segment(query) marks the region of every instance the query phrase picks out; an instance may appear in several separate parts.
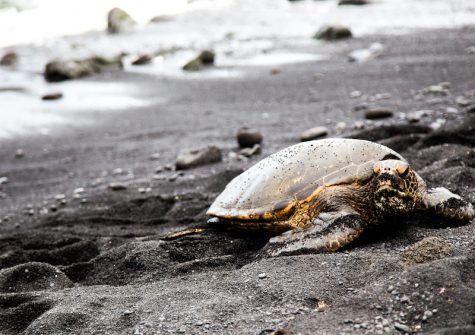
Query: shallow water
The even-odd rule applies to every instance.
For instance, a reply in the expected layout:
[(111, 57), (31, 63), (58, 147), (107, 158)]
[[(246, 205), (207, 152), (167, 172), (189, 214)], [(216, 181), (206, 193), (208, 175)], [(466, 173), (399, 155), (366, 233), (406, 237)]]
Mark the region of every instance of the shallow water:
[[(296, 62), (317, 61), (327, 56), (302, 52), (302, 48), (319, 43), (310, 37), (324, 24), (343, 24), (350, 27), (356, 37), (375, 33), (392, 34), (403, 34), (419, 28), (451, 28), (475, 24), (475, 0), (375, 0), (368, 6), (337, 6), (337, 0), (315, 1), (309, 0), (292, 3), (286, 0), (197, 0), (193, 1), (177, 0), (146, 1), (140, 0), (64, 1), (60, 0), (18, 0), (13, 2), (20, 10), (14, 7), (0, 9), (0, 50), (0, 56), (7, 50), (16, 50), (20, 56), (20, 64), (12, 70), (0, 70), (0, 85), (23, 88), (36, 93), (0, 92), (0, 110), (4, 111), (0, 125), (0, 137), (25, 132), (25, 125), (42, 127), (49, 124), (78, 123), (77, 114), (72, 115), (71, 110), (87, 110), (97, 105), (101, 111), (109, 111), (115, 108), (138, 106), (145, 103), (129, 88), (103, 92), (104, 84), (93, 83), (67, 84), (46, 84), (41, 76), (44, 65), (53, 58), (80, 58), (96, 54), (108, 56), (125, 52), (131, 55), (125, 58), (127, 71), (192, 79), (199, 78), (224, 78), (242, 76), (257, 66), (274, 66)], [(124, 34), (110, 35), (104, 33), (107, 11), (116, 6), (127, 10), (137, 22), (137, 28)], [(214, 70), (191, 74), (182, 72), (181, 66), (203, 48), (213, 48), (217, 55)], [(45, 113), (45, 104), (39, 100), (40, 91), (62, 90), (66, 98), (54, 103), (55, 109), (60, 111), (61, 116)], [(143, 67), (130, 67), (130, 61), (140, 53), (161, 53), (151, 64)], [(172, 19), (156, 24), (148, 24), (149, 19), (157, 15), (169, 15)], [(48, 102), (47, 110), (54, 104)]]

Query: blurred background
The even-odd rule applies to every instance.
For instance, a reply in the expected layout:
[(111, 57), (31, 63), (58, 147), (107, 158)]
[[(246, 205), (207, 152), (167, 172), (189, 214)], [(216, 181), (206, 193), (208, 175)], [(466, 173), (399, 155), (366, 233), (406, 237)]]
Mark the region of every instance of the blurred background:
[[(232, 0), (169, 0), (149, 1), (129, 0), (73, 1), (51, 0), (0, 0), (0, 56), (3, 60), (0, 69), (0, 108), (3, 112), (0, 127), (0, 138), (10, 138), (16, 134), (50, 132), (50, 126), (70, 122), (67, 110), (95, 109), (100, 110), (145, 106), (149, 103), (134, 96), (132, 85), (81, 82), (77, 83), (49, 84), (44, 80), (45, 65), (53, 60), (78, 60), (90, 57), (121, 57), (123, 70), (156, 75), (191, 78), (207, 76), (218, 77), (233, 77), (246, 75), (243, 68), (322, 60), (327, 56), (308, 49), (321, 41), (312, 38), (318, 30), (327, 25), (346, 26), (354, 37), (376, 34), (405, 34), (416, 29), (460, 27), (475, 23), (475, 1), (469, 0), (373, 0), (366, 6), (342, 5), (342, 1)], [(214, 67), (207, 71), (184, 71), (182, 67), (204, 49), (212, 49)], [(51, 105), (40, 104), (38, 98), (52, 93), (62, 93), (55, 106), (56, 113), (49, 112)], [(136, 60), (146, 66), (131, 66)], [(57, 99), (54, 95), (46, 98)]]

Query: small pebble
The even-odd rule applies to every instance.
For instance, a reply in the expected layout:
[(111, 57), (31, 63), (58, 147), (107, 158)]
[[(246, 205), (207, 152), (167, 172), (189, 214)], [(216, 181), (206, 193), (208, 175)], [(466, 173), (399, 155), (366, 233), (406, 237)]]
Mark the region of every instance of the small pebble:
[(377, 119), (388, 118), (393, 116), (394, 112), (391, 110), (383, 108), (373, 108), (375, 109), (370, 109), (365, 112), (365, 118), (368, 119), (372, 119), (370, 120)]
[(160, 159), (161, 155), (159, 153), (155, 153), (151, 155), (150, 156), (150, 160), (156, 160)]
[(394, 322), (394, 327), (396, 330), (408, 333), (412, 333), (412, 331), (410, 327), (406, 325), (396, 322), (395, 324)]
[(24, 157), (25, 155), (24, 151), (22, 150), (24, 149), (20, 149), (16, 150), (15, 154), (15, 158), (19, 159)]
[(117, 168), (112, 171), (112, 175), (120, 175), (124, 173), (124, 170), (120, 168)]
[(0, 185), (7, 184), (9, 180), (7, 177), (0, 177)]
[(350, 98), (357, 98), (362, 96), (362, 92), (361, 92), (357, 90), (350, 92)]
[(258, 276), (259, 279), (265, 279), (267, 276), (267, 274), (265, 273), (260, 273)]
[(56, 92), (51, 92), (44, 95), (43, 95), (41, 99), (45, 101), (58, 100), (62, 98), (63, 97), (63, 93), (58, 91)]
[(363, 121), (356, 121), (353, 126), (354, 129), (364, 129), (365, 127), (365, 125)]
[(308, 129), (302, 133), (300, 137), (301, 141), (308, 141), (317, 139), (325, 136), (328, 134), (328, 130), (326, 127), (322, 126), (312, 128)]
[(119, 182), (113, 182), (108, 185), (109, 189), (114, 190), (112, 191), (117, 191), (126, 190), (127, 188), (128, 187), (124, 184)]
[(144, 55), (140, 55), (130, 64), (135, 65), (144, 65), (149, 64), (152, 62), (153, 58), (151, 55), (147, 54), (142, 54)]
[(239, 129), (236, 136), (238, 144), (242, 148), (250, 147), (251, 148), (255, 145), (261, 143), (263, 138), (262, 134), (256, 129), (244, 127)]

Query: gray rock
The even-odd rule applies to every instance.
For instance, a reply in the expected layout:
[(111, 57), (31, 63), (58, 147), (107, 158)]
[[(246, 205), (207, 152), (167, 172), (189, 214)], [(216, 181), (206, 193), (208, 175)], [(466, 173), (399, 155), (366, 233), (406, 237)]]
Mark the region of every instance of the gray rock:
[(470, 113), (475, 113), (475, 104), (474, 104), (470, 106), (465, 109), (465, 112)]
[(340, 0), (338, 4), (339, 6), (344, 5), (364, 5), (369, 4), (369, 1), (365, 0)]
[(328, 134), (328, 130), (326, 127), (322, 126), (318, 126), (318, 127), (311, 128), (303, 132), (300, 137), (301, 141), (308, 141), (320, 138), (325, 136)]
[(20, 159), (24, 157), (25, 155), (25, 153), (23, 149), (17, 149), (15, 153), (15, 158)]
[(74, 285), (69, 278), (61, 271), (56, 267), (49, 264), (36, 262), (31, 262), (4, 269), (0, 271), (0, 292), (6, 293), (34, 291), (41, 290), (60, 290)]
[(261, 143), (263, 138), (262, 134), (256, 129), (244, 127), (238, 130), (236, 137), (237, 137), (237, 141), (239, 145), (242, 149), (247, 147), (251, 148), (255, 145)]
[(62, 98), (63, 97), (63, 93), (58, 91), (56, 92), (51, 92), (44, 95), (43, 95), (41, 99), (44, 100), (48, 101), (49, 100), (57, 100)]
[(128, 187), (124, 184), (119, 182), (112, 182), (108, 185), (109, 189), (110, 189), (114, 191), (120, 191), (128, 189), (126, 188)]
[(160, 23), (167, 22), (173, 20), (173, 16), (165, 15), (157, 15), (159, 16), (155, 16), (150, 19), (149, 23), (155, 24)]
[(394, 322), (394, 327), (396, 330), (408, 333), (412, 333), (412, 331), (410, 327), (406, 325), (396, 322), (395, 324)]
[(218, 162), (222, 160), (222, 154), (220, 149), (213, 145), (211, 145), (205, 148), (190, 150), (180, 154), (176, 161), (175, 166), (176, 170), (180, 170), (187, 169), (199, 166), (213, 163)]
[(107, 18), (107, 31), (112, 34), (123, 32), (132, 28), (135, 24), (135, 22), (128, 13), (123, 10), (119, 8), (114, 8), (109, 11)]
[(394, 113), (392, 112), (394, 111), (384, 108), (372, 108), (374, 109), (370, 109), (365, 112), (365, 118), (368, 119), (379, 119), (392, 117)]
[(346, 39), (352, 37), (352, 34), (349, 28), (343, 26), (335, 25), (333, 26), (323, 26), (314, 36), (315, 39), (331, 41), (336, 40)]
[(44, 78), (49, 82), (57, 82), (89, 76), (106, 71), (122, 70), (123, 66), (121, 56), (110, 58), (95, 56), (89, 58), (78, 60), (55, 60), (48, 63), (45, 68), (44, 73)]
[(188, 71), (198, 71), (204, 69), (205, 67), (212, 66), (214, 63), (215, 59), (215, 55), (214, 51), (210, 50), (203, 50), (197, 57), (187, 63), (183, 66), (183, 70)]
[(348, 60), (351, 62), (365, 62), (377, 57), (381, 56), (384, 50), (384, 45), (376, 42), (376, 43), (371, 44), (368, 48), (362, 49), (358, 49), (351, 52), (348, 56)]
[(148, 54), (144, 54), (139, 56), (130, 64), (135, 65), (144, 65), (149, 64), (152, 62), (153, 56)]
[(13, 66), (18, 64), (19, 58), (17, 53), (13, 52), (8, 52), (2, 56), (0, 60), (0, 65), (3, 66)]
[(470, 100), (463, 96), (458, 96), (455, 101), (458, 105), (462, 107), (466, 107), (470, 105), (475, 102)]
[(244, 148), (239, 151), (239, 155), (241, 155), (245, 157), (250, 157), (261, 152), (261, 148), (260, 144), (256, 144), (251, 148)]

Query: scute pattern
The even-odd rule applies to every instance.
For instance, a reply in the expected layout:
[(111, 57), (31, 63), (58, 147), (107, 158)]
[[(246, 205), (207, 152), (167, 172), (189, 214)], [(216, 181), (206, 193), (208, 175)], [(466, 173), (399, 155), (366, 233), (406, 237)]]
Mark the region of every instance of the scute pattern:
[(287, 209), (276, 213), (273, 208), (282, 208), (284, 203), (288, 202), (291, 208), (304, 199), (310, 200), (318, 188), (341, 184), (363, 183), (371, 177), (373, 164), (389, 155), (404, 160), (398, 153), (382, 145), (368, 141), (352, 139), (326, 139), (300, 143), (284, 149), (262, 160), (232, 180), (213, 203), (206, 214), (227, 219), (252, 220), (271, 220), (276, 218), (283, 219), (293, 213)]

